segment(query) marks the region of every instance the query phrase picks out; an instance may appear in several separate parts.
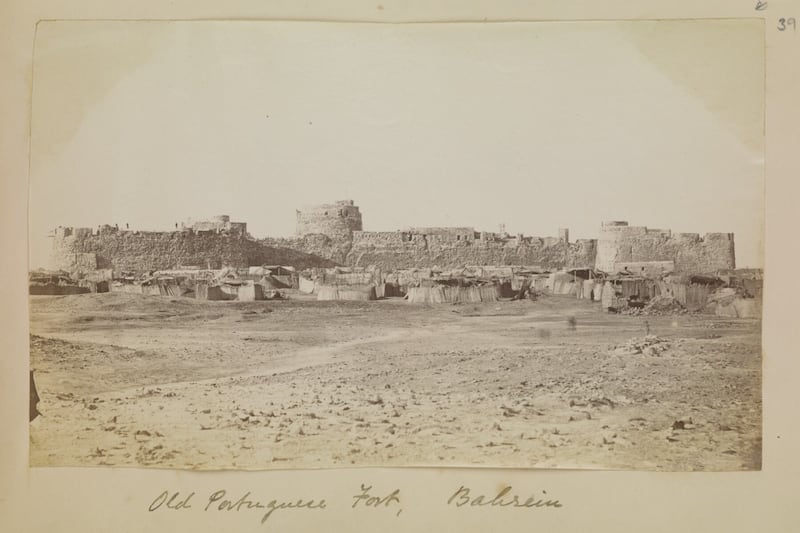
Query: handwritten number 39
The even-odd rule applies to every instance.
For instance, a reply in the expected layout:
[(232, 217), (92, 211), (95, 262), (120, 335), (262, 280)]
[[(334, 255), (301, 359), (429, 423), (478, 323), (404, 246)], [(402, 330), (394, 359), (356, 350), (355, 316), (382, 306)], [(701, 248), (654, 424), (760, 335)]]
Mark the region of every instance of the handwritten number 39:
[(791, 27), (792, 30), (796, 30), (796, 18), (779, 18), (777, 28), (780, 31), (784, 31), (788, 28)]

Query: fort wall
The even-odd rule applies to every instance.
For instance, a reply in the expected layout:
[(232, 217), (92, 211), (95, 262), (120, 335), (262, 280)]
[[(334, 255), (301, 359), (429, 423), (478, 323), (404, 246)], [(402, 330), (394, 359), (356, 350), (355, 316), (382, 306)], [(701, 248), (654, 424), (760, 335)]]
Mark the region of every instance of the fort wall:
[(429, 231), (425, 233), (391, 232), (354, 232), (352, 246), (346, 258), (346, 263), (351, 266), (378, 266), (383, 269), (425, 267), (453, 268), (468, 265), (530, 265), (549, 270), (572, 267), (592, 267), (595, 261), (596, 245), (594, 240), (578, 240), (574, 244), (558, 238), (521, 237), (497, 238), (474, 238), (475, 232), (470, 229), (469, 235), (473, 238), (454, 238), (453, 234)]
[(110, 226), (101, 226), (95, 231), (88, 228), (59, 228), (54, 232), (53, 263), (56, 268), (72, 271), (97, 268), (139, 272), (195, 266), (201, 268), (244, 267), (262, 265), (290, 265), (301, 269), (313, 267), (346, 266), (376, 266), (385, 270), (419, 267), (455, 268), (470, 265), (528, 265), (551, 271), (570, 267), (593, 268), (613, 273), (618, 265), (660, 262), (673, 262), (675, 271), (699, 273), (735, 268), (733, 233), (712, 233), (701, 237), (697, 234), (673, 234), (669, 231), (630, 226), (623, 221), (602, 224), (599, 239), (581, 239), (570, 243), (568, 229), (559, 229), (559, 237), (537, 237), (479, 232), (470, 227), (444, 228), (417, 228), (388, 232), (369, 232), (361, 230), (361, 214), (350, 200), (298, 212), (298, 237), (285, 239), (270, 238), (254, 239), (247, 235), (245, 223), (232, 223), (225, 215), (175, 231), (163, 232), (129, 231)]
[(301, 238), (281, 239), (270, 238), (257, 240), (235, 235), (183, 231), (169, 232), (148, 232), (118, 231), (98, 233), (78, 227), (78, 232), (54, 238), (53, 267), (70, 271), (98, 268), (138, 272), (194, 266), (203, 268), (244, 267), (268, 264), (292, 265), (298, 268), (345, 266), (378, 266), (384, 269), (422, 267), (452, 268), (467, 265), (531, 265), (546, 269), (593, 266), (595, 253), (595, 240), (579, 240), (571, 244), (556, 238), (511, 238), (503, 240), (455, 240), (443, 235), (410, 234), (406, 232), (354, 232), (352, 240), (342, 241), (320, 234), (307, 235)]
[(732, 233), (710, 233), (701, 238), (699, 234), (693, 233), (672, 234), (669, 230), (651, 229), (644, 227), (628, 226), (626, 222), (617, 221), (603, 223), (597, 243), (597, 256), (595, 268), (607, 272), (614, 272), (618, 263), (650, 262), (657, 261), (673, 261), (676, 272), (712, 272), (718, 270), (735, 268), (735, 257), (734, 238)]
[(81, 231), (62, 237), (55, 236), (53, 250), (53, 263), (56, 268), (71, 270), (75, 267), (73, 258), (75, 254), (94, 254), (96, 258), (96, 267), (102, 269), (110, 268), (119, 271), (143, 271), (176, 268), (183, 266), (199, 266), (203, 268), (220, 268), (224, 266), (238, 266), (247, 263), (247, 246), (243, 237), (218, 234), (197, 234), (184, 231), (168, 232), (142, 232), (124, 231), (97, 233)]
[(318, 238), (253, 240), (242, 235), (234, 235), (185, 231), (161, 232), (119, 231), (98, 233), (86, 228), (75, 228), (79, 231), (66, 235), (55, 235), (51, 261), (54, 268), (70, 271), (88, 271), (94, 268), (136, 272), (194, 267), (217, 269), (224, 267), (242, 268), (259, 265), (292, 265), (299, 268), (328, 267), (343, 264), (344, 252), (334, 242)]
[(209, 219), (194, 221), (190, 219), (182, 224), (181, 228), (185, 230), (191, 230), (197, 233), (227, 233), (244, 236), (247, 232), (246, 223), (240, 222), (231, 222), (229, 215), (218, 215)]

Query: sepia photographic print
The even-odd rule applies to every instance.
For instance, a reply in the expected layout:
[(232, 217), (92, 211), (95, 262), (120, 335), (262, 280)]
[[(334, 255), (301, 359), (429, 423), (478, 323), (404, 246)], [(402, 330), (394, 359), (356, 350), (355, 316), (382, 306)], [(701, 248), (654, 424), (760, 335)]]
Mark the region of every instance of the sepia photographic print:
[(451, 466), (696, 471), (760, 470), (761, 466), (764, 141), (764, 34), (758, 20), (395, 24), (302, 22), (43, 22), (38, 25), (34, 56), (30, 172), (30, 465), (234, 469), (334, 468), (360, 466)]

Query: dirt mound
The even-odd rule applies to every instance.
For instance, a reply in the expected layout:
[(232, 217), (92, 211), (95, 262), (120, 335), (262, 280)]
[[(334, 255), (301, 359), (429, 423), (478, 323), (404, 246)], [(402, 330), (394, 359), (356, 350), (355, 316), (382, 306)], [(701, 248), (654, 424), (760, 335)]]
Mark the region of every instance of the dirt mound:
[(647, 312), (678, 312), (686, 310), (675, 298), (668, 296), (657, 296), (648, 302), (644, 309)]
[(670, 343), (665, 339), (653, 335), (649, 335), (643, 338), (634, 338), (630, 339), (624, 344), (615, 346), (613, 350), (615, 354), (624, 355), (631, 355), (642, 354), (650, 356), (658, 356), (670, 348)]

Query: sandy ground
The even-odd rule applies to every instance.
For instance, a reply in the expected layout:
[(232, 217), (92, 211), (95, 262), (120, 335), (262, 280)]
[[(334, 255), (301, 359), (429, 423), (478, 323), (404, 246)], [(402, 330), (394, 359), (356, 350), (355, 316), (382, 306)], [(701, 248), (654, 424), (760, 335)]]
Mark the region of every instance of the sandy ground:
[(475, 305), (415, 305), (396, 298), (375, 302), (318, 302), (302, 298), (265, 302), (213, 302), (111, 293), (90, 295), (31, 297), (31, 365), (35, 372), (42, 415), (31, 423), (31, 465), (107, 465), (175, 467), (198, 469), (435, 465), (458, 466), (573, 467), (663, 470), (759, 470), (761, 453), (761, 381), (760, 322), (699, 315), (635, 317), (604, 314), (597, 304), (565, 297), (544, 297), (539, 300)]

